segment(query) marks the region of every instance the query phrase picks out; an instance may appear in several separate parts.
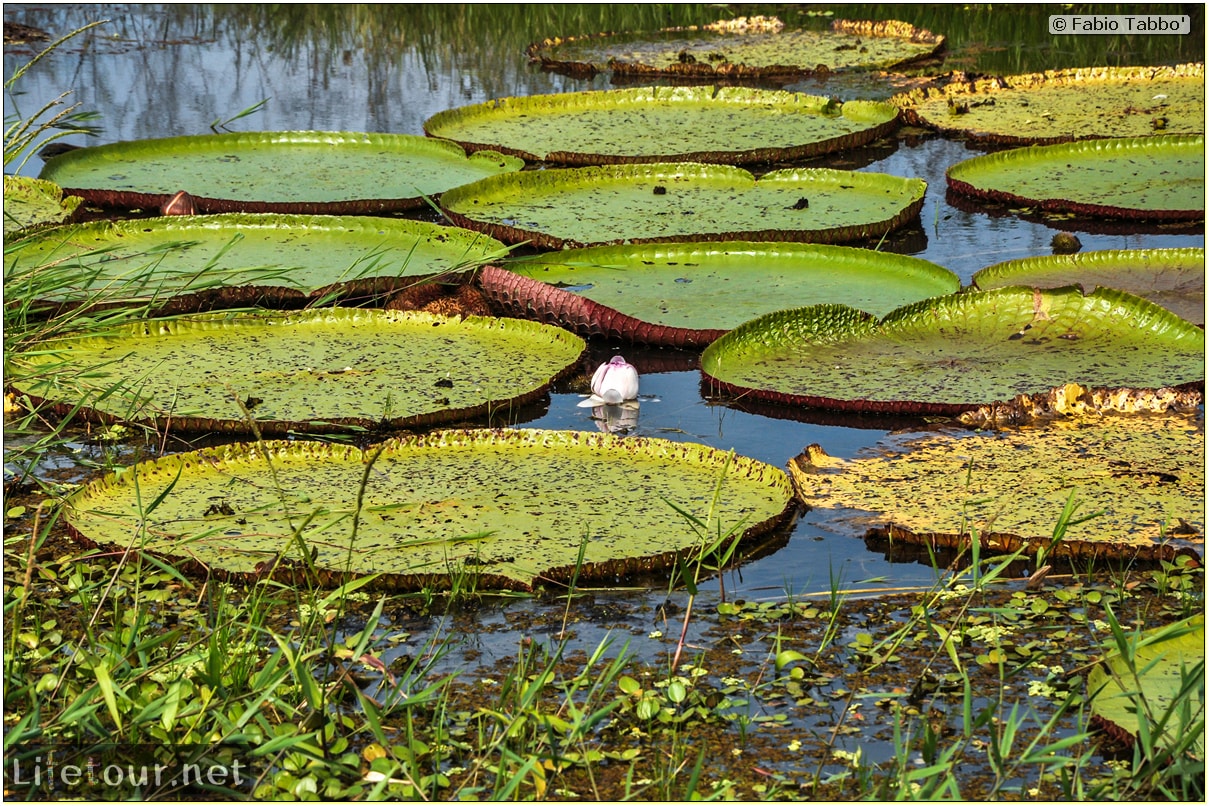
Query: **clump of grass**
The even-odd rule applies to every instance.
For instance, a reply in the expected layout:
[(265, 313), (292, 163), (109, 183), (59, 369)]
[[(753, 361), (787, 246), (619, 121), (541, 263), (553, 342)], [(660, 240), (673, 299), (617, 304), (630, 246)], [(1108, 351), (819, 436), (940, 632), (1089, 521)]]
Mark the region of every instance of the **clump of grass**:
[(97, 135), (100, 130), (91, 123), (99, 118), (98, 113), (79, 109), (79, 104), (65, 105), (68, 93), (64, 93), (29, 115), (22, 114), (17, 103), (17, 85), (20, 79), (42, 58), (69, 40), (109, 21), (102, 20), (88, 24), (57, 39), (31, 60), (15, 70), (4, 82), (4, 89), (14, 113), (5, 119), (4, 146), (4, 165), (6, 171), (19, 172), (36, 152), (53, 141), (75, 134)]

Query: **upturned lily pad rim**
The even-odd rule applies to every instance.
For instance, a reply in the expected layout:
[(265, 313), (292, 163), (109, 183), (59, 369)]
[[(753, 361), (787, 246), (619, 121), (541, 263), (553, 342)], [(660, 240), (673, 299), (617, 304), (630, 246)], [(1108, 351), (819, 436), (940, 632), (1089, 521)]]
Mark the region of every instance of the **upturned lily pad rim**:
[(1132, 150), (1176, 149), (1198, 145), (1203, 156), (1204, 150), (1204, 135), (1170, 135), (1157, 137), (1109, 138), (1019, 148), (971, 158), (946, 169), (947, 184), (952, 191), (970, 197), (986, 201), (1011, 204), (1053, 212), (1072, 212), (1078, 215), (1093, 217), (1099, 216), (1132, 220), (1183, 221), (1202, 221), (1206, 215), (1204, 209), (1174, 210), (1141, 209), (1052, 198), (1036, 199), (976, 184), (980, 172), (1015, 162), (1026, 162), (1065, 153), (1076, 159), (1082, 154), (1112, 150), (1122, 153)]
[(649, 323), (599, 303), (516, 272), (507, 267), (491, 265), (483, 268), (477, 275), (477, 282), (487, 297), (511, 312), (549, 324), (566, 328), (582, 336), (622, 340), (641, 345), (686, 349), (703, 347), (727, 332), (723, 329), (692, 329)]
[[(127, 551), (133, 546), (93, 539), (72, 522), (72, 515), (84, 501), (113, 487), (135, 484), (141, 471), (162, 468), (182, 472), (191, 468), (218, 468), (225, 462), (260, 456), (298, 455), (319, 460), (330, 457), (365, 464), (379, 455), (452, 446), (510, 446), (521, 455), (527, 449), (559, 448), (569, 453), (592, 452), (594, 462), (623, 459), (629, 455), (647, 453), (679, 463), (689, 462), (726, 473), (728, 478), (748, 478), (759, 486), (780, 491), (781, 508), (757, 522), (746, 525), (738, 539), (745, 546), (789, 523), (800, 509), (791, 482), (783, 470), (756, 460), (702, 445), (647, 437), (622, 437), (594, 432), (529, 429), (463, 429), (392, 438), (363, 448), (348, 444), (307, 441), (264, 441), (236, 444), (171, 455), (114, 471), (77, 490), (67, 500), (66, 526), (74, 539), (86, 546)], [(291, 586), (315, 581), (332, 588), (365, 576), (375, 576), (370, 588), (390, 591), (443, 590), (452, 589), (451, 572), (366, 572), (337, 567), (318, 569), (318, 579), (310, 575), (301, 560), (288, 560), (251, 572), (235, 571), (202, 561), (188, 554), (140, 549), (184, 571), (236, 582), (270, 579)], [(538, 574), (531, 583), (508, 575), (482, 573), (477, 579), (478, 589), (532, 591), (546, 581), (561, 586), (574, 580), (607, 582), (642, 577), (671, 568), (700, 551), (700, 537), (691, 533), (680, 548), (657, 554), (551, 567)], [(683, 517), (669, 505), (669, 520)]]
[(1201, 247), (1171, 247), (1169, 248), (1100, 250), (1063, 255), (1047, 255), (1013, 259), (989, 265), (978, 271), (971, 277), (971, 285), (980, 289), (979, 280), (994, 282), (996, 285), (986, 285), (987, 289), (1004, 284), (1021, 285), (1025, 283), (999, 283), (1021, 275), (1027, 276), (1033, 271), (1070, 265), (1071, 269), (1109, 267), (1127, 267), (1147, 262), (1157, 261), (1169, 265), (1187, 265), (1204, 269), (1205, 249)]
[[(1134, 656), (1127, 660), (1121, 656), (1119, 646), (1110, 643), (1110, 652), (1089, 672), (1086, 689), (1091, 697), (1089, 707), (1092, 725), (1100, 728), (1125, 747), (1132, 747), (1137, 740), (1141, 722), (1147, 722), (1153, 732), (1158, 726), (1152, 718), (1161, 719), (1174, 704), (1180, 681), (1178, 676), (1170, 676), (1164, 681), (1164, 669), (1192, 671), (1198, 662), (1203, 667), (1205, 656), (1204, 613), (1189, 617), (1182, 622), (1149, 629), (1141, 633), (1133, 647)], [(1172, 734), (1181, 727), (1179, 718), (1174, 716), (1152, 740), (1167, 747), (1182, 744), (1185, 737)], [(1204, 735), (1202, 731), (1190, 752), (1204, 756)], [(1152, 710), (1150, 716), (1137, 707), (1142, 695)], [(1199, 714), (1192, 713), (1193, 721)]]
[[(685, 64), (681, 63), (665, 69), (639, 62), (630, 62), (611, 59), (606, 69), (616, 76), (691, 77), (706, 81), (720, 78), (761, 79), (793, 79), (833, 73), (827, 65), (795, 65), (779, 64), (753, 67), (742, 63), (727, 63), (717, 66), (704, 62)], [(930, 50), (878, 68), (883, 69), (899, 68), (935, 57), (945, 48), (945, 37), (897, 20), (874, 21), (837, 19), (832, 21), (830, 28), (833, 32), (879, 37), (898, 38), (930, 45)], [(600, 39), (618, 36), (618, 32), (603, 32), (589, 35), (548, 38), (531, 44), (525, 49), (530, 62), (540, 63), (542, 69), (588, 79), (602, 71), (594, 63), (554, 59), (542, 54), (542, 50), (567, 42)], [(661, 29), (651, 32), (624, 32), (624, 36), (647, 34), (653, 36), (680, 33), (695, 33), (705, 30), (702, 25)]]
[[(903, 306), (879, 319), (849, 306), (828, 304), (778, 311), (758, 318), (730, 331), (707, 347), (702, 356), (703, 386), (741, 400), (748, 399), (779, 405), (829, 409), (860, 413), (952, 417), (997, 401), (992, 400), (940, 402), (856, 398), (848, 399), (819, 395), (806, 395), (773, 389), (757, 388), (730, 383), (711, 374), (706, 367), (717, 360), (717, 354), (730, 348), (730, 343), (768, 332), (776, 336), (778, 323), (788, 315), (804, 312), (815, 312), (819, 319), (842, 320), (849, 331), (856, 323), (867, 324), (874, 335), (881, 329), (898, 321), (909, 321), (915, 316), (930, 311), (936, 303), (992, 300), (997, 296), (1032, 295), (1034, 299), (1048, 295), (1077, 294), (1087, 299), (1124, 300), (1143, 311), (1150, 326), (1186, 329), (1191, 333), (1204, 332), (1175, 314), (1145, 299), (1114, 289), (1099, 288), (1086, 293), (1076, 285), (1044, 291), (1026, 286), (1006, 286), (985, 291), (965, 291), (952, 295), (923, 300)], [(1194, 381), (1166, 385), (1162, 388), (1185, 389), (1203, 389), (1204, 378)], [(1089, 390), (1103, 392), (1110, 388), (1088, 383)], [(1133, 387), (1138, 390), (1161, 387)], [(1081, 379), (1073, 378), (1069, 381), (1084, 383)]]
[(465, 140), (457, 136), (458, 125), (480, 118), (493, 119), (507, 113), (528, 117), (549, 110), (551, 114), (564, 114), (571, 108), (587, 109), (630, 106), (645, 100), (660, 103), (706, 105), (721, 108), (748, 106), (753, 96), (762, 107), (774, 104), (784, 112), (807, 114), (821, 112), (830, 102), (830, 98), (773, 90), (715, 87), (693, 88), (650, 87), (633, 89), (616, 89), (535, 96), (508, 97), (440, 112), (427, 119), (422, 126), (426, 134), (456, 142), (470, 152), (489, 150), (518, 157), (528, 162), (541, 162), (572, 166), (620, 164), (696, 162), (738, 165), (800, 160), (868, 144), (893, 132), (899, 125), (899, 109), (887, 102), (853, 100), (843, 103), (839, 110), (841, 116), (867, 118), (871, 124), (866, 129), (790, 146), (771, 146), (734, 150), (699, 150), (651, 155), (579, 151), (562, 149), (539, 154), (504, 143), (484, 143)]
[[(210, 149), (227, 144), (261, 141), (268, 146), (292, 143), (338, 145), (344, 142), (354, 145), (376, 144), (383, 147), (405, 148), (427, 152), (438, 158), (496, 160), (508, 165), (508, 170), (521, 170), (524, 162), (511, 156), (485, 151), (469, 156), (459, 144), (450, 141), (418, 135), (309, 130), (233, 132), (205, 135), (189, 135), (112, 143), (75, 149), (56, 156), (45, 163), (41, 174), (51, 179), (66, 165), (116, 153), (166, 152), (176, 149), (186, 152), (200, 148)], [(425, 208), (430, 201), (427, 197), (334, 199), (326, 202), (237, 200), (204, 196), (189, 192), (199, 213), (261, 213), (355, 215), (393, 213)], [(71, 188), (69, 192), (92, 204), (129, 209), (157, 209), (173, 197), (173, 192), (158, 193), (108, 190), (101, 188)]]
[[(507, 244), (527, 243), (548, 250), (624, 244), (726, 241), (786, 241), (828, 244), (849, 242), (881, 236), (902, 226), (918, 216), (923, 205), (927, 186), (923, 179), (899, 177), (887, 174), (819, 168), (787, 169), (770, 172), (757, 178), (750, 171), (734, 166), (699, 163), (647, 163), (631, 165), (615, 165), (561, 168), (496, 175), (452, 189), (441, 195), (440, 208), (454, 225), (485, 233)], [(686, 177), (726, 178), (754, 184), (788, 181), (801, 176), (837, 186), (847, 181), (896, 186), (909, 194), (910, 201), (888, 220), (822, 229), (772, 229), (737, 231), (680, 232), (664, 236), (583, 241), (511, 225), (474, 219), (472, 211), (475, 194), (488, 194), (509, 191), (514, 195), (528, 195), (573, 179), (590, 185), (629, 179), (656, 180)], [(452, 208), (465, 202), (468, 210), (463, 212)]]
[(1188, 63), (1175, 66), (1139, 67), (1085, 67), (979, 79), (971, 81), (954, 81), (941, 87), (918, 88), (892, 96), (888, 101), (902, 109), (904, 123), (934, 130), (951, 137), (959, 136), (971, 142), (1008, 145), (1046, 145), (1085, 140), (1112, 138), (1112, 134), (1093, 133), (1038, 137), (1029, 134), (985, 131), (960, 125), (961, 116), (954, 116), (954, 125), (947, 125), (920, 114), (919, 106), (930, 101), (942, 99), (958, 102), (964, 99), (994, 99), (996, 93), (1050, 86), (1080, 86), (1097, 82), (1147, 82), (1156, 78), (1200, 78), (1204, 82), (1204, 63)]
[[(614, 252), (625, 247), (607, 246), (548, 253), (484, 267), (478, 275), (478, 283), (488, 297), (514, 314), (565, 327), (582, 336), (621, 340), (643, 345), (684, 349), (702, 349), (732, 328), (694, 328), (649, 322), (597, 301), (549, 284), (523, 273), (527, 269), (538, 268), (544, 264), (586, 259), (605, 253), (615, 260)], [(888, 272), (895, 266), (940, 280), (950, 278), (953, 292), (960, 289), (960, 278), (943, 267), (918, 258), (845, 246), (783, 242), (727, 241), (705, 246), (697, 241), (663, 243), (661, 249), (685, 262), (704, 259), (701, 254), (740, 252), (753, 253), (753, 261), (769, 251), (792, 251), (804, 261), (835, 259), (885, 261)], [(635, 250), (635, 264), (643, 262), (641, 246)], [(636, 264), (632, 271), (642, 271)]]
[[(372, 309), (335, 307), (290, 311), (248, 310), (231, 319), (234, 312), (208, 313), (122, 325), (89, 337), (82, 344), (129, 338), (169, 338), (187, 328), (238, 328), (241, 322), (249, 325), (268, 324), (286, 327), (313, 321), (371, 321), (386, 324), (447, 326), (486, 330), (497, 329), (536, 335), (548, 345), (559, 343), (569, 351), (566, 360), (552, 370), (545, 382), (511, 396), (490, 397), (474, 405), (389, 417), (336, 416), (303, 420), (278, 420), (253, 418), (256, 432), (268, 436), (354, 432), (378, 433), (473, 419), (492, 412), (519, 409), (543, 398), (553, 383), (574, 372), (587, 346), (583, 339), (563, 329), (526, 320), (476, 316), (449, 317), (418, 311), (387, 311)], [(253, 431), (247, 420), (163, 412), (133, 417), (123, 416), (76, 399), (64, 400), (36, 395), (23, 387), (38, 380), (37, 372), (30, 378), (6, 377), (6, 387), (28, 398), (34, 409), (42, 407), (55, 414), (78, 416), (89, 423), (145, 425), (159, 431), (247, 434)], [(68, 335), (61, 343), (49, 342), (40, 345), (37, 355), (53, 355), (57, 347), (70, 352), (75, 341)], [(115, 397), (107, 391), (98, 397), (101, 404), (113, 397), (115, 404), (127, 409), (119, 388)], [(149, 326), (153, 323), (168, 333), (152, 333)], [(106, 387), (115, 381), (107, 378)]]
[[(1157, 264), (1165, 269), (1174, 268), (1196, 274), (1201, 278), (1200, 292), (1204, 293), (1205, 251), (1203, 247), (1177, 247), (1173, 248), (1105, 250), (1062, 255), (1037, 256), (1010, 260), (991, 265), (974, 273), (970, 282), (972, 288), (983, 290), (1011, 285), (1027, 285), (1045, 287), (1057, 287), (1074, 284), (1087, 291), (1089, 285), (1079, 277), (1082, 271), (1134, 270), (1142, 276), (1153, 265)], [(1142, 288), (1122, 282), (1105, 285), (1097, 282), (1093, 286), (1117, 288), (1147, 298), (1151, 296)], [(1036, 275), (1053, 273), (1063, 271), (1063, 282), (1041, 283)], [(1203, 313), (1199, 321), (1191, 320), (1195, 324), (1204, 324)], [(1161, 301), (1157, 302), (1161, 305), (1173, 309)]]

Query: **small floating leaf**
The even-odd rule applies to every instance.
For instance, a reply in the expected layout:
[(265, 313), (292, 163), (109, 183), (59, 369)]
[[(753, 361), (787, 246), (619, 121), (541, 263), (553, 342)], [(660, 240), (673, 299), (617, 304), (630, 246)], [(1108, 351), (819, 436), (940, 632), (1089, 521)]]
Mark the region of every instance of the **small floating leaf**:
[(800, 652), (793, 650), (783, 650), (777, 654), (774, 660), (775, 667), (778, 672), (785, 668), (787, 665), (798, 662), (807, 661), (808, 657)]

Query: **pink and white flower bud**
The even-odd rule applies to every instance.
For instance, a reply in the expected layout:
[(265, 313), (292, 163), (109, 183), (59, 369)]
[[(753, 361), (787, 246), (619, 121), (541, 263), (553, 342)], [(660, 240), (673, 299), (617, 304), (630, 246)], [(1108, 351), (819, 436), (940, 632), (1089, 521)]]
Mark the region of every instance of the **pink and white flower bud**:
[(601, 365), (595, 372), (591, 381), (592, 393), (608, 404), (616, 404), (637, 398), (639, 390), (639, 379), (637, 370), (621, 356), (615, 356), (607, 363)]

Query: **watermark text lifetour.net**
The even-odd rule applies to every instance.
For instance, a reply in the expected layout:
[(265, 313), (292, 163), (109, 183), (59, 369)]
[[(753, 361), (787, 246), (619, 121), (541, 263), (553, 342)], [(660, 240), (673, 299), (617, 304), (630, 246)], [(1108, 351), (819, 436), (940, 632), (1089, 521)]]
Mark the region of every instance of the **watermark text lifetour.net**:
[(242, 791), (255, 779), (248, 761), (237, 754), (217, 753), (217, 749), (179, 746), (109, 744), (83, 748), (71, 746), (44, 746), (33, 748), (15, 748), (5, 753), (4, 762), (4, 788), (6, 795), (25, 793), (56, 793), (69, 796), (102, 790), (143, 791), (192, 789)]

